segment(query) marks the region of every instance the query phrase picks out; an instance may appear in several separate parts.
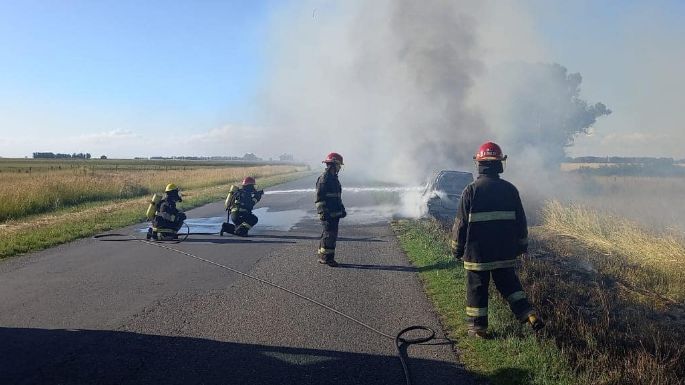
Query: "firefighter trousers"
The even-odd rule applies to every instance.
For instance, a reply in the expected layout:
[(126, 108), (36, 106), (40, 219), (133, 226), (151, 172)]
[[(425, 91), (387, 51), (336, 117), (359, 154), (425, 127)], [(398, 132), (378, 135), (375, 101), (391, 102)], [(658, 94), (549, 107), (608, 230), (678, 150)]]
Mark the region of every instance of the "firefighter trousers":
[(182, 228), (184, 221), (179, 219), (173, 222), (162, 219), (157, 217), (152, 222), (153, 228), (159, 229), (163, 232), (170, 232), (176, 233)]
[(235, 234), (243, 236), (247, 234), (250, 229), (258, 223), (258, 217), (250, 212), (230, 212), (230, 218), (235, 226)]
[(523, 290), (514, 268), (504, 268), (487, 271), (477, 271), (467, 270), (467, 306), (466, 310), (468, 323), (470, 328), (476, 330), (483, 330), (487, 329), (488, 323), (488, 289), (491, 276), (497, 289), (509, 305), (511, 310), (520, 322), (525, 322), (532, 311), (531, 306)]
[(336, 218), (332, 219), (321, 221), (323, 229), (322, 233), (318, 252), (319, 256), (327, 260), (333, 260), (335, 255), (335, 250), (337, 241), (339, 224), (340, 218)]

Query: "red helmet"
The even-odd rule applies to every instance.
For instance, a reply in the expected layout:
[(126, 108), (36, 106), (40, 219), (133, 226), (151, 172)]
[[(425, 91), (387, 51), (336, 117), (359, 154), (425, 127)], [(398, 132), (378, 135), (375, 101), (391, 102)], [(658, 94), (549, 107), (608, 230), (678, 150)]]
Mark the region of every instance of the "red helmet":
[(255, 185), (256, 183), (255, 178), (251, 177), (248, 176), (243, 179), (242, 184), (243, 186), (250, 185)]
[(502, 153), (500, 146), (493, 142), (486, 142), (479, 147), (478, 151), (474, 157), (474, 160), (479, 161), (502, 161), (507, 159), (507, 156)]
[(335, 152), (332, 152), (327, 155), (326, 159), (321, 162), (324, 163), (337, 163), (341, 165), (343, 165), (343, 156)]

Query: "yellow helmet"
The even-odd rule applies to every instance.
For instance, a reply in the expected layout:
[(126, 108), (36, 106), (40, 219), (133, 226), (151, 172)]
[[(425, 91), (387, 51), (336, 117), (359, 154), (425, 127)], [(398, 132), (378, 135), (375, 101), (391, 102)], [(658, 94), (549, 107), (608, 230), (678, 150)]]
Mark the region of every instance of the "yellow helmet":
[(165, 192), (169, 192), (171, 191), (178, 190), (178, 188), (175, 184), (171, 183), (167, 185), (165, 189)]

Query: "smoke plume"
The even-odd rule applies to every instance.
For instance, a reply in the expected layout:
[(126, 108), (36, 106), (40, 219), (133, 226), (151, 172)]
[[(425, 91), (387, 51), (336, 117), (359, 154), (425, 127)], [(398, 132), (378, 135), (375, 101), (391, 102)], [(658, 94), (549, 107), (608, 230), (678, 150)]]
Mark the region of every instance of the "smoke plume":
[(377, 179), (414, 184), (422, 182), (431, 172), (442, 169), (473, 170), (472, 156), (479, 145), (486, 140), (500, 141), (510, 155), (523, 159), (528, 148), (537, 150), (536, 166), (563, 159), (565, 146), (572, 144), (574, 136), (585, 132), (598, 118), (611, 112), (602, 104), (589, 105), (579, 98), (580, 74), (568, 74), (563, 66), (524, 63), (493, 67), (486, 63), (479, 42), (480, 5), (464, 1), (440, 1), (381, 0), (377, 1), (349, 1), (333, 4), (310, 3), (282, 9), (276, 16), (273, 37), (270, 41), (269, 70), (261, 100), (264, 125), (273, 127), (269, 140), (307, 160), (319, 160), (331, 150), (345, 155), (347, 173), (367, 174)]
[(434, 169), (461, 167), (468, 163), (474, 148), (488, 134), (479, 114), (467, 106), (469, 90), (482, 65), (475, 56), (474, 21), (460, 11), (459, 2), (435, 1), (419, 2), (403, 1), (345, 2), (334, 7), (317, 8), (314, 14), (291, 10), (284, 13), (275, 44), (272, 78), (268, 80), (264, 97), (269, 125), (279, 128), (276, 139), (285, 145), (298, 147), (296, 152), (317, 160), (330, 151), (342, 152), (350, 171), (368, 171), (379, 177), (407, 182), (423, 180), (425, 174)]

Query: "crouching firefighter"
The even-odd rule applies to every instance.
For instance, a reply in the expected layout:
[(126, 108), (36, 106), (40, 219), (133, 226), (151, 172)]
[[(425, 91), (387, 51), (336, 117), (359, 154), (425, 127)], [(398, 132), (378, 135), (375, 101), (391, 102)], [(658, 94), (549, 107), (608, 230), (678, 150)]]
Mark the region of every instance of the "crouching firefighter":
[(323, 227), (318, 253), (318, 262), (333, 267), (338, 265), (334, 258), (338, 233), (339, 221), (347, 215), (341, 198), (342, 188), (338, 178), (338, 174), (343, 164), (343, 157), (339, 154), (334, 152), (329, 154), (323, 162), (326, 166), (324, 173), (318, 179), (316, 185), (316, 209)]
[(250, 229), (258, 223), (258, 217), (253, 214), (252, 211), (256, 203), (260, 201), (265, 191), (255, 189), (256, 180), (252, 177), (246, 177), (242, 182), (242, 187), (232, 186), (225, 202), (225, 207), (228, 212), (228, 219), (234, 223), (227, 222), (222, 224), (220, 235), (227, 233), (232, 233), (239, 236), (247, 236)]
[(181, 194), (175, 184), (171, 183), (166, 186), (164, 197), (160, 199), (157, 194), (154, 194), (147, 212), (148, 218), (152, 217), (152, 227), (148, 229), (147, 239), (164, 240), (178, 239), (177, 235), (187, 216), (176, 207), (176, 202), (182, 202)]
[(474, 159), (478, 167), (479, 177), (464, 189), (453, 229), (452, 250), (454, 257), (458, 259), (462, 258), (467, 277), (467, 304), (466, 311), (470, 336), (485, 337), (488, 325), (488, 288), (491, 277), (502, 296), (506, 299), (512, 311), (520, 322), (530, 324), (534, 331), (542, 329), (544, 324), (527, 299), (515, 270), (516, 258), (527, 251), (528, 242), (527, 237), (528, 233), (526, 219), (518, 191), (512, 184), (500, 178), (507, 156), (502, 154), (501, 148), (496, 143), (488, 142), (480, 147)]

